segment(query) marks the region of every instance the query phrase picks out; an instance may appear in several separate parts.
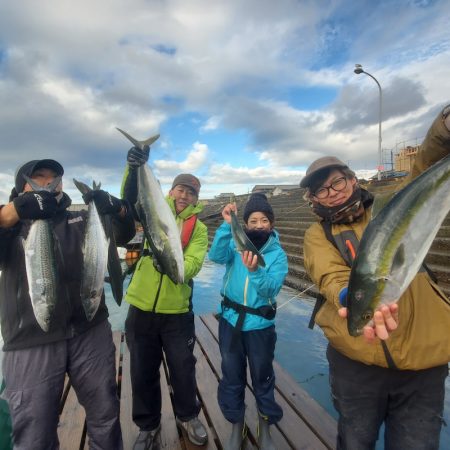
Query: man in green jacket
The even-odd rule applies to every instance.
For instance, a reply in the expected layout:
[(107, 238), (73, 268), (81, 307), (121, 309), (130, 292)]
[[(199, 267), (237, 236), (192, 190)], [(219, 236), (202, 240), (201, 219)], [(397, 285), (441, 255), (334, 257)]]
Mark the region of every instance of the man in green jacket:
[[(132, 410), (133, 420), (141, 430), (134, 446), (134, 450), (152, 449), (161, 426), (161, 395), (159, 370), (164, 352), (168, 364), (171, 384), (173, 389), (174, 407), (178, 426), (184, 428), (190, 441), (198, 446), (207, 443), (207, 431), (198, 418), (200, 406), (196, 396), (195, 358), (193, 354), (195, 340), (194, 317), (191, 304), (193, 279), (201, 269), (208, 246), (207, 227), (196, 218), (204, 206), (198, 202), (200, 182), (193, 174), (180, 174), (174, 180), (169, 194), (166, 199), (175, 217), (181, 233), (184, 257), (184, 284), (176, 284), (164, 273), (152, 256), (150, 250), (145, 247), (137, 264), (125, 298), (130, 305), (125, 327), (127, 343), (130, 351), (133, 400)], [(137, 197), (137, 182), (136, 169), (147, 162), (149, 152), (133, 147), (128, 153), (122, 195), (134, 205)]]

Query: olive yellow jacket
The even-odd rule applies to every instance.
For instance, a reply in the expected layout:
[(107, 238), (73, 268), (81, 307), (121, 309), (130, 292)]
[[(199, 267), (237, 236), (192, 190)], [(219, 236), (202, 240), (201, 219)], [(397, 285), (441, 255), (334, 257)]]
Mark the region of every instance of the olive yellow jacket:
[[(448, 363), (450, 359), (450, 301), (424, 270), (418, 273), (398, 302), (399, 308), (399, 321), (398, 328), (392, 332), (386, 343), (389, 352), (397, 368), (404, 370), (420, 370)], [(304, 239), (304, 258), (305, 269), (326, 300), (316, 315), (315, 321), (321, 327), (332, 346), (347, 357), (367, 364), (388, 367), (387, 360), (379, 339), (373, 344), (368, 344), (362, 336), (356, 338), (349, 335), (346, 320), (338, 316), (340, 290), (348, 285), (350, 270), (339, 252), (327, 238), (320, 223), (315, 223), (306, 231)], [(450, 153), (450, 134), (439, 115), (433, 123), (416, 157), (415, 163), (407, 182), (418, 175), (435, 162)], [(349, 224), (332, 224), (332, 235), (337, 235), (345, 231), (352, 230), (356, 235), (360, 239), (372, 216), (373, 209), (378, 209), (385, 199), (376, 197), (374, 205), (365, 211), (364, 215), (359, 221)]]

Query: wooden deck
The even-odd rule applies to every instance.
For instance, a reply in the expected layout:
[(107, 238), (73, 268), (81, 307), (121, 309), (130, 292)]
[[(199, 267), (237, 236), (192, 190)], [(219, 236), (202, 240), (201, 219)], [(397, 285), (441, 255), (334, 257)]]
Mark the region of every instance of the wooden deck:
[[(207, 427), (209, 438), (208, 443), (202, 447), (194, 446), (177, 429), (171, 402), (170, 389), (167, 373), (167, 367), (163, 364), (161, 368), (162, 406), (162, 427), (160, 435), (160, 449), (221, 449), (229, 434), (231, 426), (222, 416), (217, 400), (217, 386), (221, 375), (220, 356), (218, 345), (218, 323), (213, 315), (196, 317), (196, 328), (197, 342), (195, 349), (198, 391), (198, 396), (202, 404), (200, 418)], [(274, 363), (276, 378), (276, 398), (284, 413), (283, 419), (270, 429), (277, 449), (302, 449), (323, 450), (335, 448), (337, 428), (336, 421), (291, 378), (278, 364)], [(84, 410), (78, 403), (75, 393), (68, 382), (62, 400), (60, 422), (58, 432), (61, 450), (79, 450), (88, 449), (86, 433)], [(139, 430), (131, 420), (131, 384), (129, 374), (129, 354), (122, 332), (114, 332), (114, 338), (116, 349), (118, 386), (120, 394), (121, 406), (120, 416), (125, 450), (131, 450)], [(250, 383), (246, 390), (246, 421), (249, 427), (249, 434), (245, 449), (257, 449), (256, 435), (257, 412)]]

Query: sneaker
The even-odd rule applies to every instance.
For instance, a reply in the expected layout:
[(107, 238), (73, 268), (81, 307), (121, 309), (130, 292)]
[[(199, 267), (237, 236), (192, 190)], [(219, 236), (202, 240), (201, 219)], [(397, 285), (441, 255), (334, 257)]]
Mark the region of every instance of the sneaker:
[(140, 430), (139, 434), (133, 446), (133, 450), (151, 450), (156, 442), (157, 435), (158, 435), (161, 429), (160, 423), (155, 429), (150, 431)]
[(184, 429), (187, 434), (189, 441), (194, 444), (200, 446), (206, 444), (208, 437), (206, 430), (204, 426), (198, 418), (198, 416), (188, 421), (184, 422), (178, 419), (177, 420), (177, 425)]

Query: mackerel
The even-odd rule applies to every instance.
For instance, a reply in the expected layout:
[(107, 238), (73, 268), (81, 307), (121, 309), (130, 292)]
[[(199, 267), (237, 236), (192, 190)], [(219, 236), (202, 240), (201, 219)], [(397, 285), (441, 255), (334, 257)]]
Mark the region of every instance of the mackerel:
[[(104, 279), (107, 268), (109, 242), (106, 236), (105, 231), (93, 199), (89, 203), (88, 208), (87, 221), (82, 249), (83, 253), (83, 261), (81, 287), (80, 289), (81, 301), (88, 321), (92, 320), (96, 313), (100, 304), (104, 287)], [(92, 190), (89, 186), (73, 178), (74, 183), (83, 195)], [(96, 190), (101, 187), (93, 182), (93, 189)]]
[[(56, 259), (56, 252), (57, 242), (53, 230), (51, 219), (39, 219), (33, 221), (26, 239), (23, 243), (28, 287), (33, 310), (37, 322), (43, 331), (48, 332), (51, 323), (52, 317), (57, 301), (57, 283), (58, 275)], [(61, 183), (61, 177), (57, 177), (47, 186), (41, 186), (37, 184), (30, 178), (24, 175), (25, 180), (32, 187), (33, 191), (42, 191), (55, 192), (56, 187)]]

